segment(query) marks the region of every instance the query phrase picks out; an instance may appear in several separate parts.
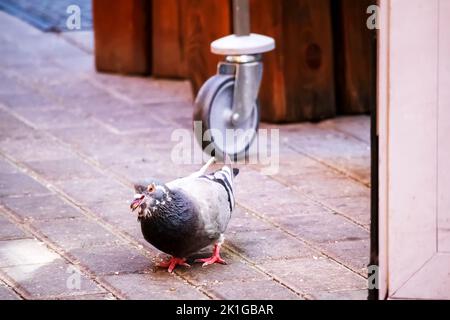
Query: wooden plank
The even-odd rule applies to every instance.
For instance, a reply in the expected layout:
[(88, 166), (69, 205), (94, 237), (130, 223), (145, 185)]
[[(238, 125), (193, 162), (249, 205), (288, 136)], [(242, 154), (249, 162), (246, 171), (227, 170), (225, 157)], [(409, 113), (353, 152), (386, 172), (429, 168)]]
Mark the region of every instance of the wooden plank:
[(331, 9), (329, 0), (301, 0), (265, 1), (251, 0), (251, 24), (253, 32), (270, 35), (276, 39), (277, 47), (275, 51), (265, 56), (265, 71), (260, 98), (262, 119), (271, 122), (286, 122), (318, 120), (335, 116), (335, 106), (332, 35), (331, 26)]
[(188, 74), (185, 47), (185, 40), (183, 26), (183, 13), (181, 5), (182, 0), (152, 0), (152, 48), (153, 52), (152, 57), (153, 75), (157, 77), (186, 78)]
[(286, 95), (285, 88), (285, 80), (283, 72), (284, 62), (282, 51), (283, 47), (282, 32), (283, 34), (282, 18), (283, 20), (281, 1), (266, 1), (250, 0), (251, 30), (252, 32), (266, 35), (274, 38), (276, 42), (276, 46), (275, 50), (264, 54), (263, 59), (264, 66), (263, 77), (259, 94), (259, 98), (261, 117), (262, 121), (275, 122), (279, 122), (284, 121), (287, 113)]
[(211, 53), (210, 48), (210, 43), (219, 38), (228, 35), (232, 33), (231, 18), (230, 12), (231, 8), (229, 0), (180, 0), (183, 24), (183, 29), (182, 27), (185, 54), (187, 69), (187, 76), (191, 81), (194, 93), (196, 94), (201, 86), (207, 79), (215, 74), (217, 69), (217, 63), (224, 58)]
[[(449, 192), (450, 188), (450, 171), (447, 167), (450, 162), (450, 141), (448, 138), (450, 130), (450, 90), (448, 90), (450, 83), (450, 59), (447, 58), (450, 56), (450, 33), (447, 31), (450, 30), (450, 1), (440, 0), (438, 5), (439, 15), (439, 40), (439, 67), (438, 74), (439, 78), (438, 99), (439, 103), (438, 110), (438, 165), (438, 252), (450, 252), (450, 196)], [(450, 269), (450, 264), (447, 265)]]
[(93, 15), (95, 50), (95, 64), (98, 71), (123, 73), (132, 74), (148, 74), (151, 70), (151, 31), (151, 4), (150, 0), (117, 0), (113, 1), (103, 0), (93, 0)]
[(450, 299), (450, 254), (435, 254), (428, 262), (417, 271), (407, 283), (396, 292), (393, 297), (395, 299), (418, 299), (441, 300), (446, 300)]
[(376, 4), (376, 0), (342, 0), (333, 2), (335, 51), (336, 61), (336, 68), (337, 112), (340, 114), (348, 114), (369, 113), (371, 100), (376, 93), (373, 75), (376, 71), (371, 64), (376, 53), (375, 43), (372, 40), (375, 30), (368, 29), (366, 23), (369, 16), (366, 12), (369, 6)]
[[(438, 0), (429, 0), (425, 6), (421, 0), (397, 0), (389, 2), (390, 15), (388, 19), (389, 32), (388, 45), (388, 104), (379, 108), (388, 108), (388, 130), (380, 133), (380, 137), (388, 135), (387, 147), (388, 201), (387, 205), (388, 219), (388, 244), (389, 290), (391, 295), (400, 288), (436, 253), (437, 241), (437, 191), (438, 174), (436, 165), (438, 159), (437, 130), (438, 108), (438, 49)], [(416, 21), (412, 25), (409, 21)]]

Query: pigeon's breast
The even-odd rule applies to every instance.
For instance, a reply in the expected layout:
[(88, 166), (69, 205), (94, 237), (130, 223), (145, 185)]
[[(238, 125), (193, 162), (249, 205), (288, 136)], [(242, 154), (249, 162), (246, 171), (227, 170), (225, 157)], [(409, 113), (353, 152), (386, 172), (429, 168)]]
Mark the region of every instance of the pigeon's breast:
[(169, 209), (164, 210), (164, 212), (156, 212), (149, 218), (141, 221), (141, 227), (144, 238), (150, 243), (158, 249), (164, 252), (180, 258), (187, 257), (207, 246), (214, 242), (215, 238), (220, 236), (205, 231), (204, 222), (199, 217), (200, 215), (195, 204), (191, 201), (181, 192), (173, 192), (171, 203), (174, 205)]

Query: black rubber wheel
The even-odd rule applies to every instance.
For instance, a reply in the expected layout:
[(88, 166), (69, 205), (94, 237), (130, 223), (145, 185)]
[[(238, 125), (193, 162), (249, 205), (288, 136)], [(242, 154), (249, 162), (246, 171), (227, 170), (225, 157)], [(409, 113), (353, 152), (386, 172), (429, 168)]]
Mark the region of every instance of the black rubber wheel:
[(247, 155), (249, 148), (256, 136), (259, 124), (259, 107), (257, 101), (254, 103), (252, 112), (248, 119), (240, 123), (238, 127), (231, 122), (232, 107), (234, 91), (234, 76), (218, 74), (212, 77), (202, 86), (198, 94), (195, 102), (194, 121), (202, 121), (202, 137), (196, 136), (197, 140), (208, 155), (223, 159), (224, 153), (228, 154), (231, 159), (235, 160), (241, 159)]

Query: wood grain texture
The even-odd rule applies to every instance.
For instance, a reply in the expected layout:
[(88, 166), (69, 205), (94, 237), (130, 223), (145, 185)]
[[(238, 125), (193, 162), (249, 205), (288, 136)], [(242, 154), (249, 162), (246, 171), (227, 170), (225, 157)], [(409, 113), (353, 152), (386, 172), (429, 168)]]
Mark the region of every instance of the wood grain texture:
[(187, 70), (187, 75), (191, 82), (195, 95), (203, 83), (210, 77), (216, 73), (217, 63), (224, 58), (210, 52), (210, 43), (217, 39), (232, 33), (230, 8), (230, 0), (217, 0), (213, 1), (205, 0), (180, 0), (182, 9), (184, 48), (186, 56)]
[(266, 34), (275, 38), (277, 47), (274, 52), (265, 55), (265, 72), (260, 96), (262, 120), (273, 122), (313, 121), (335, 116), (335, 105), (331, 19), (331, 9), (329, 0), (304, 0), (262, 1), (252, 0), (251, 5), (251, 23), (253, 32)]
[(366, 12), (367, 8), (371, 5), (376, 4), (376, 0), (341, 0), (333, 2), (335, 52), (336, 72), (337, 112), (340, 114), (352, 114), (365, 113), (369, 112), (371, 100), (375, 94), (375, 87), (373, 73), (376, 71), (371, 64), (376, 53), (376, 48), (372, 40), (375, 30), (368, 29), (366, 23), (369, 16)]
[(151, 27), (150, 22), (151, 0), (118, 0), (114, 1), (100, 0), (93, 0), (93, 15), (95, 46), (95, 64), (98, 71), (134, 74), (148, 74), (151, 70)]
[(152, 0), (152, 57), (153, 75), (157, 77), (182, 78), (187, 78), (187, 67), (185, 41), (183, 26), (183, 11), (181, 6), (182, 0)]

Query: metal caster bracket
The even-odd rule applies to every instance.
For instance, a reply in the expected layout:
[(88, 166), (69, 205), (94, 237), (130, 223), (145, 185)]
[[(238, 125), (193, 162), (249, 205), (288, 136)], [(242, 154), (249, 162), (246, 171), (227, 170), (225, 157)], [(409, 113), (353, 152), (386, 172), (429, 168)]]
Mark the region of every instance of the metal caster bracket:
[(225, 62), (220, 62), (218, 65), (218, 74), (229, 75), (235, 75), (235, 80), (233, 102), (231, 118), (230, 120), (234, 126), (239, 127), (239, 124), (247, 120), (251, 114), (253, 109), (252, 107), (257, 99), (263, 71), (263, 65), (261, 61), (261, 55), (256, 55), (227, 56)]

